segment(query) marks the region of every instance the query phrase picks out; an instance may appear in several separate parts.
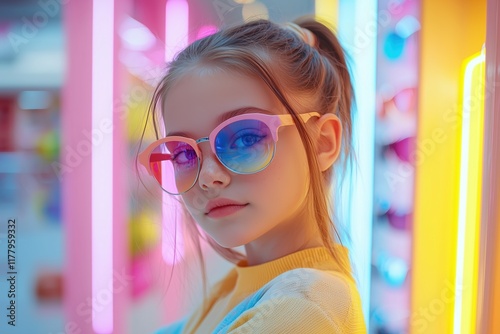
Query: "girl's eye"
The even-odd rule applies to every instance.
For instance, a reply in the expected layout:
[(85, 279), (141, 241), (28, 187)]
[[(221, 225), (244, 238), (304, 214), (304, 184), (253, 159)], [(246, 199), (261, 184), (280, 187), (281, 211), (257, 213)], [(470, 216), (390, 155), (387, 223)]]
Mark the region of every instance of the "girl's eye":
[(253, 133), (244, 133), (246, 134), (237, 135), (231, 146), (231, 148), (247, 148), (251, 147), (259, 142), (267, 136)]
[(196, 152), (193, 149), (189, 148), (184, 148), (186, 149), (179, 150), (175, 152), (174, 151), (174, 155), (172, 159), (173, 162), (179, 165), (183, 165), (188, 164), (196, 160), (197, 158)]

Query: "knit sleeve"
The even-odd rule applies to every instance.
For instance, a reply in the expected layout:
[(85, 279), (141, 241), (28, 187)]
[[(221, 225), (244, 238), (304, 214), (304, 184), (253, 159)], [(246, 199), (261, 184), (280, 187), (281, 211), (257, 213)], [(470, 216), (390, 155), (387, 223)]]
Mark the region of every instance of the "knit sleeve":
[(268, 334), (301, 334), (346, 333), (361, 334), (366, 332), (359, 295), (353, 282), (340, 275), (333, 275), (320, 271), (308, 269), (300, 269), (300, 271), (295, 270), (284, 275), (270, 285), (255, 304), (241, 313), (223, 332), (233, 334), (247, 334), (251, 333)]

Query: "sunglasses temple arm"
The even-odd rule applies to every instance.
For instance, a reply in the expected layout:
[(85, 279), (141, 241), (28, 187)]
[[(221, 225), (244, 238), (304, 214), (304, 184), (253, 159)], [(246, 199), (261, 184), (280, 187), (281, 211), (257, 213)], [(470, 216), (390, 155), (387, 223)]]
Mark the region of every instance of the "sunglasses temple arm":
[(321, 117), (321, 115), (317, 112), (309, 112), (311, 113), (300, 114), (301, 117), (304, 123), (307, 123), (310, 118), (315, 117)]
[[(280, 119), (283, 126), (289, 125), (293, 125), (294, 123), (291, 113), (286, 115), (280, 115)], [(313, 117), (320, 117), (321, 115), (317, 112), (309, 112), (311, 113), (299, 114), (300, 117), (304, 123), (307, 123), (308, 120)]]

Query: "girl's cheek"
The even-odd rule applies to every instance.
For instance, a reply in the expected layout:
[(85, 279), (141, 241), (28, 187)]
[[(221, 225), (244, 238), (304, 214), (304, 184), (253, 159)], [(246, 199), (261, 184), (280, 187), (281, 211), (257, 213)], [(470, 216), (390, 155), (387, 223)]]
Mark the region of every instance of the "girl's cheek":
[(192, 209), (196, 212), (197, 211), (203, 211), (207, 201), (201, 193), (196, 189), (199, 189), (195, 186), (190, 190), (189, 194), (183, 196), (183, 200), (185, 205), (189, 207), (188, 208)]

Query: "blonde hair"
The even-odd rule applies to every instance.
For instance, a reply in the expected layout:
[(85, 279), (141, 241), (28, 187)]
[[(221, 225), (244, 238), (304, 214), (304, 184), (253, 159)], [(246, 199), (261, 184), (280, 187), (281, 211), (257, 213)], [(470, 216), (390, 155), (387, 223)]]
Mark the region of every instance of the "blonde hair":
[[(315, 154), (307, 154), (310, 173), (310, 186), (307, 193), (308, 210), (313, 213), (324, 244), (340, 265), (343, 271), (350, 275), (349, 265), (334, 250), (335, 238), (340, 238), (333, 220), (334, 211), (330, 204), (333, 200), (329, 194), (328, 185), (339, 180), (332, 180), (333, 171), (340, 164), (345, 171), (348, 161), (352, 158), (351, 147), (352, 126), (351, 109), (353, 90), (344, 52), (334, 33), (324, 24), (307, 15), (294, 21), (294, 29), (265, 20), (258, 20), (220, 30), (214, 34), (195, 41), (178, 54), (172, 62), (168, 64), (168, 71), (155, 89), (149, 108), (157, 138), (160, 136), (158, 123), (161, 119), (161, 115), (154, 113), (162, 110), (162, 102), (168, 91), (183, 74), (196, 67), (204, 66), (221, 70), (234, 71), (259, 78), (263, 81), (293, 117), (305, 148), (307, 152), (315, 152), (315, 143), (292, 107), (289, 100), (292, 96), (304, 98), (296, 102), (303, 107), (321, 114), (332, 113), (338, 116), (342, 124), (342, 147), (340, 160), (326, 171), (321, 172)], [(206, 235), (206, 240), (216, 252), (229, 261), (235, 263), (243, 259), (244, 255), (232, 249), (225, 248), (216, 243), (210, 236)], [(188, 228), (194, 241), (201, 263), (203, 260), (199, 237), (205, 238), (200, 233), (190, 215), (186, 212)], [(296, 26), (305, 29), (304, 34), (297, 33)], [(202, 265), (203, 282), (207, 282), (205, 270)]]

